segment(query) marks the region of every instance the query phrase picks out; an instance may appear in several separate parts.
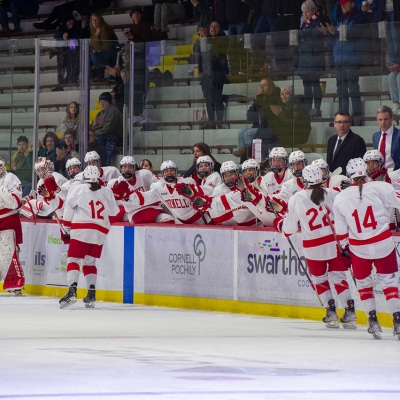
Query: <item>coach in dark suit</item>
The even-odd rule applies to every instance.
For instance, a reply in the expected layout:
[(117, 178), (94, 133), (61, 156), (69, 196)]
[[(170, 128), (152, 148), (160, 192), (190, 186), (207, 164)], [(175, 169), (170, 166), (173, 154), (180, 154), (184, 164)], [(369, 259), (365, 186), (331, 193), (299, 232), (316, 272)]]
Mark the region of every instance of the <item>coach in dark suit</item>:
[(348, 161), (354, 158), (363, 157), (366, 151), (366, 145), (364, 139), (360, 136), (351, 131), (351, 118), (349, 113), (345, 111), (339, 111), (335, 113), (334, 122), (334, 126), (337, 131), (337, 134), (329, 138), (327, 146), (327, 161), (330, 171), (333, 171), (339, 167), (341, 167), (344, 174), (345, 174)]
[(377, 115), (377, 119), (380, 129), (380, 131), (374, 133), (372, 137), (373, 145), (375, 149), (381, 150), (381, 142), (382, 134), (385, 133), (385, 138), (386, 142), (384, 158), (384, 167), (387, 168), (400, 169), (400, 130), (393, 126), (393, 112), (391, 108), (385, 105), (378, 108)]

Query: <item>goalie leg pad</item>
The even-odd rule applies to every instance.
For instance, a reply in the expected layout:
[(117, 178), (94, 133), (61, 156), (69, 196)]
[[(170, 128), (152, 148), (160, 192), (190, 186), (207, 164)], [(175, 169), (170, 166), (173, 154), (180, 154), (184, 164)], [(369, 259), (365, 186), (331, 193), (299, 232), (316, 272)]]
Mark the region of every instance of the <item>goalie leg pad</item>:
[(11, 230), (6, 230), (0, 231), (0, 249), (1, 247), (0, 256), (0, 279), (3, 280), (7, 275), (15, 250), (15, 237), (14, 231), (10, 229)]
[(6, 290), (19, 290), (23, 288), (25, 283), (25, 279), (23, 270), (17, 254), (15, 249), (14, 252), (8, 272), (4, 280), (3, 289)]

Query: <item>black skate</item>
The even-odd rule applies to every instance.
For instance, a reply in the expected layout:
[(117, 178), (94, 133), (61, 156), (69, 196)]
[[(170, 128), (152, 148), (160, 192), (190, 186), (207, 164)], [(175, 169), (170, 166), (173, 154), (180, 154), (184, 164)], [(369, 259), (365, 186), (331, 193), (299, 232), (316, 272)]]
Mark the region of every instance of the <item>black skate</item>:
[(400, 312), (395, 312), (393, 315), (393, 322), (394, 328), (393, 335), (398, 337), (399, 341), (400, 339)]
[(13, 290), (8, 290), (9, 293), (14, 294), (14, 296), (22, 296), (22, 289), (15, 289)]
[(60, 308), (62, 309), (67, 307), (75, 303), (76, 302), (77, 284), (78, 283), (73, 283), (69, 288), (68, 292), (64, 297), (59, 300)]
[(376, 311), (374, 309), (373, 311), (369, 312), (369, 324), (368, 333), (372, 334), (374, 338), (378, 340), (382, 338), (381, 337), (382, 330), (380, 326), (376, 315)]
[(336, 312), (335, 301), (332, 299), (328, 301), (328, 306), (326, 309), (326, 315), (323, 319), (323, 321), (328, 328), (339, 328), (338, 320), (338, 316)]
[(348, 300), (347, 303), (347, 307), (345, 308), (345, 312), (341, 318), (341, 320), (343, 328), (348, 329), (355, 329), (357, 328), (356, 321), (356, 317), (354, 304), (354, 300)]
[(94, 308), (94, 304), (96, 300), (96, 296), (95, 285), (90, 285), (87, 295), (84, 299), (83, 302), (85, 303), (85, 307), (88, 308)]

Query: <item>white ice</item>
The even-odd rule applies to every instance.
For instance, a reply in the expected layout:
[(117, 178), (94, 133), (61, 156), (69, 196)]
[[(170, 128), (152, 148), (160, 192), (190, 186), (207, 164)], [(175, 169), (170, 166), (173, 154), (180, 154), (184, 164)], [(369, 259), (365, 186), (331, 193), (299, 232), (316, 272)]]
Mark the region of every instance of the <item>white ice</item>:
[(393, 337), (391, 329), (383, 329), (382, 340), (374, 340), (363, 325), (355, 331), (325, 328), (322, 322), (275, 318), (97, 302), (95, 309), (85, 309), (81, 300), (65, 310), (58, 309), (58, 299), (27, 296), (15, 297), (0, 294), (0, 399), (92, 399), (119, 400), (123, 399), (190, 400), (288, 400), (297, 399), (318, 400), (333, 399), (394, 400), (400, 398), (400, 341)]

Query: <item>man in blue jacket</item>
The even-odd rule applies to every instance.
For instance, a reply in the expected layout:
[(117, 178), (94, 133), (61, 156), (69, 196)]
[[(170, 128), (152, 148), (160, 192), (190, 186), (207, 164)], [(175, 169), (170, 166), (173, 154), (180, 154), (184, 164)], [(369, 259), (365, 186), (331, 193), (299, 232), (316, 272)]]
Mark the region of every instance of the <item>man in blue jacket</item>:
[(393, 112), (390, 107), (383, 105), (377, 109), (377, 119), (380, 129), (380, 131), (374, 133), (372, 138), (374, 149), (377, 149), (381, 151), (384, 157), (384, 168), (400, 169), (400, 130), (393, 126)]

